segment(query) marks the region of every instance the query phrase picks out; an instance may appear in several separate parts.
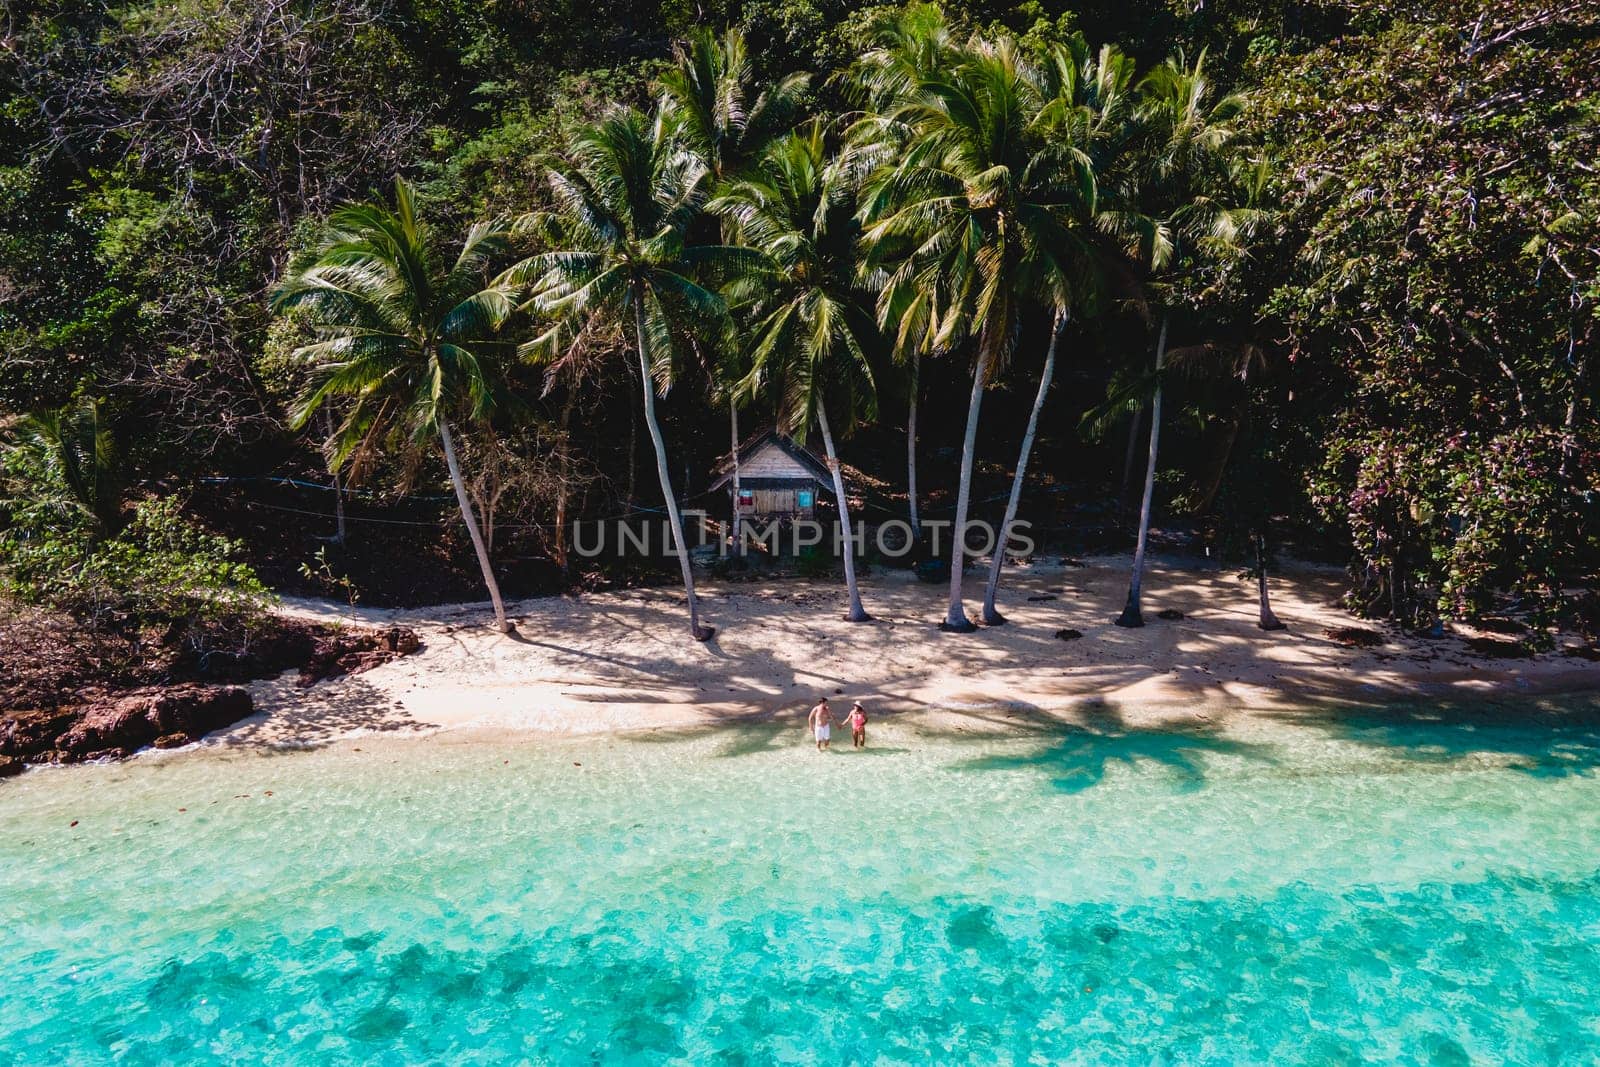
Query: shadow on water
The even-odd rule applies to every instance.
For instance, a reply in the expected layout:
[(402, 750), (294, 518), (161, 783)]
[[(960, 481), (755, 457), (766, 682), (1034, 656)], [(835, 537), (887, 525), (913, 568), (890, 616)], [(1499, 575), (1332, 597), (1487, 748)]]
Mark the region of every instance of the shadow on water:
[(1277, 713), (1277, 721), (1317, 730), (1334, 739), (1382, 750), (1404, 760), (1441, 764), (1464, 762), (1487, 756), (1505, 758), (1512, 769), (1531, 776), (1555, 778), (1587, 774), (1600, 767), (1600, 697), (1568, 698), (1559, 699), (1467, 704), (1435, 703), (1348, 709), (1314, 709)]
[[(742, 722), (722, 723), (641, 731), (629, 735), (631, 740), (648, 743), (667, 744), (695, 740), (714, 733), (723, 739), (711, 754), (717, 759), (733, 759), (772, 753), (816, 751), (809, 732), (801, 722), (747, 720)], [(859, 756), (885, 756), (911, 752), (909, 748), (874, 744), (869, 731), (867, 747), (854, 750), (848, 731), (836, 725), (830, 755)]]
[[(1024, 712), (1020, 725), (1013, 711), (1011, 731), (1039, 743), (1029, 751), (988, 754), (958, 762), (953, 769), (965, 772), (1033, 770), (1044, 775), (1053, 789), (1066, 793), (1080, 793), (1101, 783), (1112, 765), (1121, 764), (1131, 768), (1152, 765), (1168, 770), (1178, 778), (1180, 791), (1191, 792), (1205, 785), (1205, 757), (1217, 755), (1238, 756), (1271, 763), (1271, 747), (1224, 737), (1217, 728), (1195, 723), (1146, 727), (1130, 725), (1122, 711), (1108, 701), (1097, 698), (1086, 701), (1076, 709), (1076, 722), (1063, 722), (1036, 709)], [(924, 730), (957, 741), (992, 741), (1001, 736), (993, 733), (972, 734), (966, 731)]]
[[(1002, 709), (948, 710), (947, 722), (917, 721), (903, 724), (916, 738), (959, 746), (986, 745), (1004, 750), (954, 761), (949, 768), (958, 772), (1033, 770), (1043, 775), (1053, 789), (1076, 794), (1100, 783), (1112, 765), (1164, 767), (1175, 775), (1186, 792), (1204, 785), (1206, 756), (1236, 756), (1272, 763), (1272, 746), (1225, 737), (1220, 728), (1201, 722), (1142, 726), (1131, 724), (1122, 709), (1098, 697), (1077, 704), (1069, 712), (1053, 713), (1032, 705), (1009, 703)], [(736, 758), (791, 752), (800, 757), (813, 748), (800, 720), (788, 721), (753, 721), (703, 724), (651, 731), (636, 735), (637, 740), (660, 744), (681, 743), (720, 734), (722, 740), (712, 752), (715, 758)], [(914, 751), (914, 746), (873, 744), (871, 729), (866, 749), (852, 750), (848, 736), (836, 730), (832, 757), (900, 755)]]
[[(956, 772), (1034, 771), (1056, 791), (1078, 794), (1101, 783), (1114, 766), (1165, 768), (1186, 792), (1204, 787), (1212, 757), (1242, 758), (1264, 765), (1278, 765), (1279, 744), (1242, 740), (1205, 720), (1143, 724), (1133, 721), (1117, 704), (1095, 697), (1059, 713), (1016, 702), (997, 708), (946, 710), (944, 719), (901, 721), (914, 737), (954, 745), (992, 749), (951, 763)], [(1526, 775), (1550, 779), (1589, 774), (1600, 768), (1600, 697), (1521, 700), (1515, 704), (1430, 702), (1405, 705), (1322, 707), (1272, 712), (1266, 718), (1332, 741), (1357, 744), (1376, 753), (1421, 764), (1481, 763), (1486, 758)], [(636, 739), (671, 744), (719, 735), (714, 757), (732, 759), (768, 754), (810, 752), (811, 746), (800, 719), (716, 723), (642, 733)], [(856, 752), (838, 735), (832, 755), (899, 755), (913, 750), (902, 733), (896, 745), (873, 745)]]

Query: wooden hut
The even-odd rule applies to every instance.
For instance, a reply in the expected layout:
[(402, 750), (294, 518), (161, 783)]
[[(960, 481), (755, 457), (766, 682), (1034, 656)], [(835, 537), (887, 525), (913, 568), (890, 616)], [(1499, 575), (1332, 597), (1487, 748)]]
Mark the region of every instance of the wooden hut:
[[(831, 493), (831, 477), (824, 458), (784, 433), (770, 428), (750, 437), (739, 445), (739, 493), (733, 504), (735, 516), (753, 521), (809, 519), (815, 516), (819, 493)], [(712, 491), (725, 487), (733, 494), (734, 455), (730, 453), (720, 459), (713, 469)]]

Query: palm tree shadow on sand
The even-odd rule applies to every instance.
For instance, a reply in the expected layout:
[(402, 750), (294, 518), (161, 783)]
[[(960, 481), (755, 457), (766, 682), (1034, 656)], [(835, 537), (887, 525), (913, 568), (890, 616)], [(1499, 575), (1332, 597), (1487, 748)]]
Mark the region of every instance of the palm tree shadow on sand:
[[(1272, 763), (1271, 747), (1222, 737), (1216, 728), (1200, 725), (1138, 727), (1128, 723), (1125, 715), (1107, 700), (1096, 698), (1084, 702), (1077, 710), (1078, 722), (1063, 722), (1036, 709), (1024, 713), (1025, 725), (1020, 727), (1021, 736), (1035, 738), (1043, 743), (1029, 752), (996, 753), (959, 761), (953, 768), (960, 772), (1035, 770), (1044, 776), (1053, 790), (1075, 795), (1102, 783), (1112, 765), (1133, 768), (1151, 765), (1166, 769), (1178, 780), (1180, 792), (1194, 792), (1205, 785), (1207, 756), (1237, 756)], [(984, 732), (975, 735), (966, 731), (926, 730), (959, 741), (990, 741), (1004, 738), (1004, 734)], [(1009, 729), (1014, 737), (1020, 728), (1013, 717)]]

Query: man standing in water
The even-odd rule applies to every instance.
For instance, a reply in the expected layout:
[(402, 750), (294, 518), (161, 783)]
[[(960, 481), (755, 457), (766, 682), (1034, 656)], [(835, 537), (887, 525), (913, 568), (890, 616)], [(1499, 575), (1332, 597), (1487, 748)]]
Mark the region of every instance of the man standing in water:
[(811, 710), (808, 719), (808, 726), (812, 732), (819, 752), (828, 748), (830, 744), (831, 728), (833, 717), (827, 698), (823, 697)]

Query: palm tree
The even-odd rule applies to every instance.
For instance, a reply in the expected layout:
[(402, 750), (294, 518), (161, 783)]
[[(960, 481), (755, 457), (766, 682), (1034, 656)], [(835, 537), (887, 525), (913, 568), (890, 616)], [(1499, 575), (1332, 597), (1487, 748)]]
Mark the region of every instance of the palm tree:
[(1259, 402), (1262, 380), (1271, 369), (1266, 349), (1246, 340), (1169, 350), (1168, 365), (1198, 377), (1229, 382), (1227, 406), (1231, 406), (1220, 447), (1194, 507), (1196, 518), (1210, 519), (1213, 504), (1222, 501), (1220, 521), (1224, 542), (1236, 542), (1242, 535), (1255, 562), (1251, 572), (1257, 581), (1258, 627), (1266, 632), (1285, 629), (1269, 605), (1268, 570), (1272, 555), (1269, 542), (1273, 502), (1292, 496), (1293, 489), (1276, 446), (1276, 420), (1266, 415)]
[(1007, 621), (997, 608), (996, 599), (1010, 533), (1019, 505), (1038, 422), (1054, 373), (1058, 345), (1069, 321), (1074, 296), (1086, 306), (1098, 287), (1097, 270), (1101, 256), (1098, 235), (1103, 216), (1118, 217), (1117, 205), (1100, 203), (1098, 176), (1119, 164), (1127, 133), (1129, 91), (1134, 73), (1131, 59), (1109, 44), (1094, 57), (1080, 33), (1048, 52), (1038, 74), (1044, 103), (1032, 121), (1040, 144), (1030, 165), (1033, 182), (1042, 188), (1057, 187), (1049, 209), (1072, 241), (1057, 249), (1056, 258), (1039, 262), (1030, 286), (1046, 300), (1054, 319), (1037, 391), (1022, 441), (984, 595), (982, 614), (986, 625), (999, 625)]
[(679, 143), (666, 116), (622, 108), (576, 134), (568, 148), (568, 164), (548, 171), (548, 179), (556, 207), (554, 213), (522, 219), (518, 228), (543, 230), (556, 249), (522, 260), (501, 276), (503, 284), (532, 289), (527, 306), (554, 319), (550, 328), (524, 348), (532, 355), (558, 352), (595, 318), (631, 324), (642, 378), (644, 419), (655, 450), (658, 476), (687, 595), (690, 630), (696, 640), (708, 640), (715, 631), (701, 624), (680, 509), (672, 486), (667, 452), (656, 416), (656, 390), (672, 383), (674, 332), (693, 325), (710, 326), (721, 344), (729, 326), (723, 299), (693, 278), (702, 271), (746, 269), (760, 260), (746, 250), (717, 245), (689, 246), (685, 234), (705, 203), (710, 175), (704, 163)]
[[(1129, 228), (1138, 236), (1137, 260), (1149, 282), (1200, 257), (1236, 250), (1241, 236), (1255, 221), (1254, 209), (1229, 203), (1239, 170), (1237, 157), (1230, 154), (1241, 134), (1237, 121), (1247, 104), (1244, 97), (1232, 94), (1214, 102), (1203, 51), (1191, 66), (1179, 55), (1151, 71), (1140, 83), (1139, 121), (1143, 131), (1144, 164), (1136, 197), (1141, 205)], [(1142, 627), (1142, 579), (1150, 523), (1161, 420), (1162, 380), (1170, 318), (1170, 301), (1162, 301), (1155, 355), (1154, 391), (1150, 403), (1151, 425), (1138, 532), (1127, 601), (1115, 624), (1125, 627)]]
[(910, 379), (908, 384), (907, 441), (907, 479), (908, 519), (912, 542), (920, 542), (922, 533), (920, 519), (917, 480), (917, 448), (918, 444), (917, 415), (920, 398), (921, 349), (913, 348), (911, 355)]
[(921, 335), (910, 340), (933, 350), (949, 350), (970, 338), (974, 360), (952, 543), (950, 596), (942, 628), (959, 633), (975, 629), (962, 604), (961, 584), (975, 442), (983, 392), (1012, 351), (1023, 310), (1031, 299), (1060, 307), (1060, 280), (1071, 276), (1071, 251), (1079, 244), (1066, 207), (1076, 195), (1065, 187), (1053, 158), (1043, 167), (1034, 122), (1043, 104), (1041, 81), (1008, 38), (993, 42), (973, 41), (952, 67), (920, 76), (915, 91), (897, 106), (888, 127), (914, 131), (898, 164), (882, 170), (869, 181), (862, 214), (868, 223), (865, 239), (874, 264), (909, 246), (911, 252), (890, 265), (879, 299), (879, 321), (899, 323), (901, 344), (911, 323)]
[[(896, 124), (895, 108), (920, 94), (923, 81), (957, 62), (961, 51), (941, 7), (931, 3), (915, 3), (876, 12), (866, 31), (872, 47), (858, 57), (840, 77), (846, 94), (864, 112), (861, 121), (880, 127)], [(852, 147), (883, 142), (881, 133), (864, 138), (858, 130), (851, 139)], [(913, 132), (905, 127), (903, 140), (909, 140)]]
[(658, 80), (683, 142), (703, 160), (715, 183), (733, 179), (759, 158), (768, 146), (791, 129), (801, 108), (809, 77), (804, 74), (790, 74), (763, 85), (749, 58), (744, 37), (738, 29), (728, 29), (720, 38), (708, 29), (700, 29), (675, 49), (674, 64)]
[(487, 338), (514, 310), (508, 291), (483, 281), (490, 259), (506, 247), (507, 228), (499, 221), (479, 223), (470, 229), (454, 262), (448, 261), (429, 229), (418, 218), (412, 188), (397, 177), (394, 208), (378, 202), (347, 206), (332, 213), (323, 243), (294, 262), (271, 299), (274, 310), (306, 309), (317, 340), (298, 349), (295, 355), (314, 364), (310, 384), (293, 411), (292, 425), (302, 427), (335, 395), (351, 399), (333, 435), (329, 466), (336, 472), (355, 450), (369, 448), (391, 433), (405, 433), (415, 442), (436, 435), (492, 602), (497, 630), (511, 630), (488, 552), (460, 470), (451, 419), (481, 422), (488, 418), (500, 397)]
[(868, 353), (877, 343), (877, 330), (857, 281), (855, 204), (847, 174), (828, 160), (822, 127), (816, 122), (773, 145), (755, 176), (733, 184), (709, 209), (734, 224), (743, 242), (769, 256), (772, 269), (732, 287), (734, 294), (748, 294), (750, 371), (745, 387), (748, 392), (771, 386), (779, 397), (779, 411), (800, 440), (814, 419), (822, 435), (844, 535), (843, 554), (849, 602), (848, 621), (870, 621), (859, 598), (848, 500), (826, 406), (830, 397), (843, 402), (834, 409), (847, 432), (859, 414), (871, 415), (875, 405), (875, 381)]
[(8, 432), (14, 447), (27, 450), (38, 470), (56, 479), (67, 492), (72, 505), (92, 524), (94, 538), (114, 536), (122, 527), (123, 480), (115, 441), (100, 401), (86, 396), (59, 408), (42, 408), (15, 420)]
[(1168, 316), (1163, 312), (1156, 346), (1154, 388), (1149, 405), (1151, 423), (1138, 531), (1128, 594), (1123, 612), (1115, 621), (1117, 626), (1135, 628), (1144, 626), (1141, 610), (1142, 578), (1147, 546), (1157, 460), (1163, 395), (1160, 380), (1163, 371), (1169, 322)]
[(1277, 617), (1271, 608), (1268, 585), (1268, 572), (1269, 554), (1267, 546), (1267, 536), (1265, 520), (1262, 527), (1257, 530), (1255, 535), (1256, 565), (1255, 569), (1258, 586), (1258, 628), (1264, 631), (1280, 631), (1287, 628)]
[[(865, 111), (849, 125), (846, 150), (839, 162), (859, 180), (876, 168), (892, 163), (914, 136), (914, 131), (902, 120), (899, 106), (915, 97), (923, 80), (956, 61), (960, 52), (941, 8), (934, 4), (916, 3), (876, 14), (867, 35), (874, 45), (839, 76), (846, 96)], [(926, 316), (936, 313), (937, 291), (929, 289), (911, 306), (894, 309), (895, 356), (909, 367), (907, 418), (906, 422), (908, 519), (913, 542), (920, 542), (922, 534), (917, 481), (918, 417), (921, 383), (921, 364), (931, 333), (926, 328)], [(883, 249), (879, 249), (879, 259), (894, 258)], [(888, 325), (887, 316), (880, 316), (880, 325)]]
[(997, 593), (1011, 528), (1016, 516), (1039, 419), (1053, 377), (1058, 345), (1068, 323), (1068, 314), (1062, 308), (1055, 316), (1038, 387), (1026, 426), (1005, 510), (991, 559), (982, 608), (982, 616), (986, 625), (1002, 625), (1007, 621), (996, 607)]
[[(763, 86), (749, 56), (744, 36), (736, 27), (719, 36), (702, 27), (675, 48), (673, 65), (659, 79), (665, 110), (675, 121), (679, 137), (703, 162), (717, 188), (743, 173), (778, 137), (790, 130), (801, 108), (809, 76), (792, 73)], [(734, 501), (738, 499), (740, 480), (737, 390), (728, 387), (743, 377), (743, 369), (723, 358), (712, 372), (713, 390), (726, 396), (729, 410)]]

